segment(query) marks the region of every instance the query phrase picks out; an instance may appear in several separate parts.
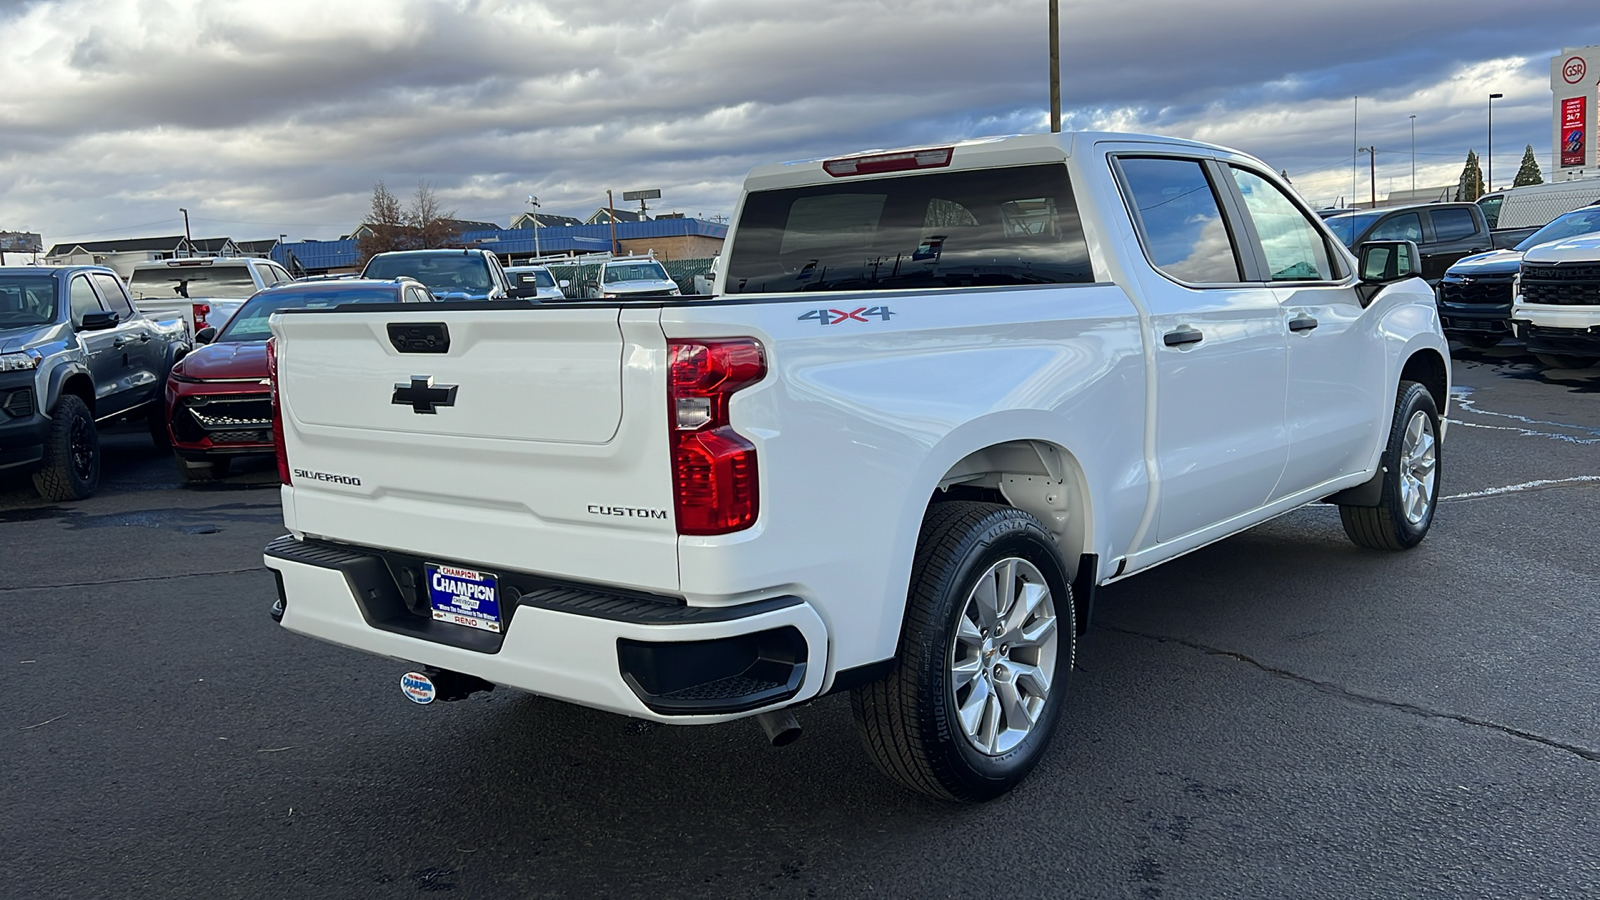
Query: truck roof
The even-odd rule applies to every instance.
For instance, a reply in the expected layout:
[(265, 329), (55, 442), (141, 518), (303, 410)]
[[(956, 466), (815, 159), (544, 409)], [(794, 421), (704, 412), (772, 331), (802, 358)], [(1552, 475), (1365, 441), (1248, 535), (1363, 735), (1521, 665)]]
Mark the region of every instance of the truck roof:
[[(899, 148), (863, 150), (829, 157), (792, 161), (754, 167), (746, 178), (746, 186), (754, 191), (816, 183), (835, 183), (838, 176), (827, 171), (828, 164), (881, 157), (896, 157), (949, 150), (949, 155), (926, 168), (944, 171), (1062, 161), (1071, 157), (1074, 146), (1081, 142), (1085, 147), (1101, 141), (1142, 142), (1233, 154), (1239, 152), (1218, 145), (1178, 138), (1135, 133), (1101, 132), (1069, 132), (1057, 134), (1020, 134), (974, 138)], [(908, 174), (919, 167), (908, 166), (905, 170)]]

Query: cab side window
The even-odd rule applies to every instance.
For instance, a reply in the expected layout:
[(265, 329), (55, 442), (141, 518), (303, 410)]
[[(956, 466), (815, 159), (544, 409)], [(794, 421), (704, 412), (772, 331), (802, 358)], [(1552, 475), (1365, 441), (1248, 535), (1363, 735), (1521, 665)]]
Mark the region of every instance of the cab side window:
[(114, 276), (103, 273), (92, 273), (91, 276), (99, 288), (101, 296), (107, 308), (119, 314), (123, 323), (131, 320), (134, 315), (134, 310), (120, 281)]
[(1129, 205), (1134, 208), (1141, 241), (1152, 265), (1173, 279), (1187, 284), (1236, 284), (1243, 280), (1235, 241), (1220, 210), (1220, 203), (1201, 160), (1172, 158), (1123, 157), (1117, 160), (1122, 175)]
[(1423, 242), (1420, 218), (1417, 213), (1406, 213), (1389, 218), (1375, 227), (1367, 237), (1368, 241), (1387, 241), (1408, 240), (1419, 243)]
[(1436, 237), (1439, 242), (1465, 239), (1473, 236), (1479, 230), (1469, 209), (1454, 208), (1452, 209), (1438, 209), (1430, 211)]
[(1301, 209), (1277, 186), (1259, 174), (1239, 167), (1229, 167), (1261, 243), (1267, 267), (1267, 278), (1272, 281), (1333, 280), (1334, 270), (1326, 238)]
[(102, 311), (102, 306), (87, 277), (80, 275), (72, 278), (69, 291), (72, 322), (75, 327), (81, 327), (84, 315), (88, 313)]

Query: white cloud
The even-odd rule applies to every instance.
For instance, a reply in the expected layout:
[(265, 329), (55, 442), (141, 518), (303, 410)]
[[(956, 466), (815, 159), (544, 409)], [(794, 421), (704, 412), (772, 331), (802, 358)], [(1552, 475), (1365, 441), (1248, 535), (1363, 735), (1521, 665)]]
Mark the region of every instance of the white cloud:
[[(664, 210), (728, 212), (744, 172), (758, 163), (1046, 127), (1044, 4), (1029, 0), (974, 4), (945, 0), (708, 0), (649, 3), (596, 0), (579, 5), (525, 0), (274, 0), (59, 0), (0, 6), (0, 228), (42, 230), (48, 239), (174, 231), (186, 205), (200, 235), (333, 237), (359, 222), (376, 178), (403, 194), (424, 178), (464, 217), (507, 222), (536, 193), (545, 211), (587, 215), (608, 189), (662, 188)], [(1501, 8), (1419, 0), (1398, 17), (1391, 2), (1281, 4), (1266, 16), (1259, 1), (1105, 3), (1063, 3), (1063, 92), (1070, 126), (1166, 132), (1236, 146), (1288, 171), (1306, 196), (1324, 202), (1351, 193), (1350, 97), (1361, 94), (1361, 143), (1378, 145), (1380, 193), (1410, 176), (1410, 115), (1417, 114), (1419, 184), (1453, 182), (1468, 146), (1483, 150), (1485, 92), (1506, 93), (1495, 109), (1497, 180), (1510, 177), (1525, 142), (1549, 156), (1547, 57), (1564, 44), (1600, 42), (1600, 29), (1541, 24), (1590, 19), (1574, 0), (1530, 0), (1511, 18)]]

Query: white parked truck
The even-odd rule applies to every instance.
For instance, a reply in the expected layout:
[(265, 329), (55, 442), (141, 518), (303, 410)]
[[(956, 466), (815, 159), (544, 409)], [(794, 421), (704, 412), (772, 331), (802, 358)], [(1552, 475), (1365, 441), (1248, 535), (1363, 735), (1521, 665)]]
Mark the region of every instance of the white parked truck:
[(196, 257), (145, 262), (135, 265), (128, 279), (128, 289), (140, 311), (154, 315), (182, 315), (191, 337), (210, 327), (213, 335), (221, 330), (245, 301), (262, 289), (294, 280), (287, 270), (272, 260), (250, 257)]
[(1523, 254), (1520, 270), (1513, 284), (1512, 325), (1516, 335), (1546, 368), (1581, 369), (1600, 363), (1600, 234), (1586, 234), (1536, 246)]
[(1096, 589), (1311, 502), (1338, 502), (1348, 535), (1363, 547), (1401, 550), (1422, 541), (1433, 519), (1450, 376), (1435, 303), (1410, 242), (1375, 243), (1349, 253), (1267, 165), (1221, 147), (1132, 134), (1027, 135), (756, 168), (746, 180), (713, 298), (372, 307), (283, 313), (273, 318), (278, 444), (287, 535), (266, 548), (281, 589), (274, 613), (293, 632), (410, 662), (401, 690), (420, 703), (501, 685), (656, 722), (698, 724), (755, 716), (778, 744), (798, 734), (790, 707), (848, 689), (868, 752), (890, 777), (933, 796), (977, 801), (1004, 793), (1038, 761), (1054, 730)]

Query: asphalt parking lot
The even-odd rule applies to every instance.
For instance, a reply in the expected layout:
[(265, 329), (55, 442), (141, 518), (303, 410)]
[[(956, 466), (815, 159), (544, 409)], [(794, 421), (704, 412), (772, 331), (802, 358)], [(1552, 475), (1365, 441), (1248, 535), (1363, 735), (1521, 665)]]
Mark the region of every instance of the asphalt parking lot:
[(502, 690), (455, 704), (415, 707), (395, 686), (405, 666), (283, 633), (266, 615), (274, 591), (259, 549), (282, 531), (270, 461), (206, 487), (186, 487), (137, 426), (109, 434), (103, 493), (74, 506), (43, 506), (16, 477), (0, 485), (0, 897), (388, 897), (453, 890), (456, 896), (733, 897), (1487, 897), (1600, 895), (1600, 637), (1600, 551), (1593, 540), (1600, 501), (1600, 370), (1543, 373), (1511, 348), (1459, 355), (1437, 523), (1421, 548), (1395, 555), (1358, 550), (1345, 539), (1333, 507), (1310, 507), (1100, 592), (1096, 624), (1083, 642), (1062, 728), (1045, 762), (1016, 793), (981, 807), (950, 806), (907, 793), (877, 774), (857, 744), (847, 698), (830, 697), (799, 710), (806, 737), (788, 749), (770, 749), (750, 722), (707, 728), (657, 727)]

